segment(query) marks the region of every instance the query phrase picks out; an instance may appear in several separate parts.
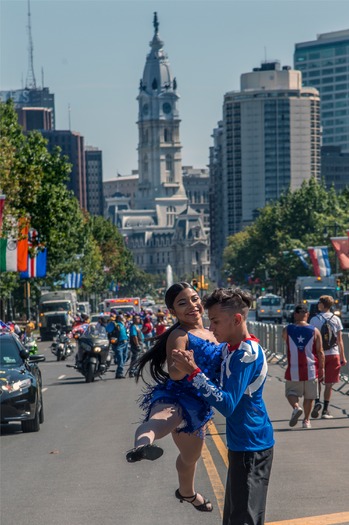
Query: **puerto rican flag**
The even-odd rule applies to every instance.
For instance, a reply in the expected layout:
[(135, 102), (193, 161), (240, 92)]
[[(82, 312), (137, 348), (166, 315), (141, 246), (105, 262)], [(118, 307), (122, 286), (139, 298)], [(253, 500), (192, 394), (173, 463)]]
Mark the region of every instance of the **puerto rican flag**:
[(310, 326), (302, 326), (291, 324), (287, 326), (287, 349), (288, 365), (285, 374), (285, 379), (291, 381), (303, 381), (312, 380), (318, 377), (318, 361), (316, 353), (316, 349), (314, 333), (314, 328)]
[(38, 249), (34, 257), (28, 256), (28, 268), (26, 272), (21, 272), (20, 275), (21, 278), (33, 278), (35, 277), (42, 278), (46, 276), (47, 256), (47, 247), (42, 250)]
[(310, 256), (313, 265), (314, 273), (315, 277), (326, 277), (331, 275), (331, 268), (329, 258), (328, 250), (327, 246), (321, 246), (319, 247), (308, 247), (308, 252)]

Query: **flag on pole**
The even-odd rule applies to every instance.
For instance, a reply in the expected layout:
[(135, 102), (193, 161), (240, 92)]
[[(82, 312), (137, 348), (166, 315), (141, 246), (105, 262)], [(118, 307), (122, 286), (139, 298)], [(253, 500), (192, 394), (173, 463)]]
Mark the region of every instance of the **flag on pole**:
[(19, 219), (18, 231), (18, 235), (12, 234), (14, 235), (9, 234), (7, 238), (0, 238), (0, 272), (18, 272), (27, 270), (28, 260), (28, 222), (25, 218)]
[(42, 250), (38, 249), (33, 257), (28, 254), (28, 266), (27, 271), (21, 272), (20, 277), (23, 278), (30, 278), (37, 277), (42, 278), (46, 276), (47, 256), (47, 247)]
[(342, 270), (349, 270), (349, 236), (347, 237), (331, 237), (330, 239), (339, 261), (340, 266)]
[(68, 289), (72, 289), (81, 288), (82, 284), (83, 276), (82, 278), (82, 273), (78, 273), (75, 272), (68, 274), (65, 276), (65, 280), (62, 287)]
[(292, 251), (299, 257), (303, 265), (308, 269), (309, 267), (309, 263), (307, 260), (309, 257), (309, 255), (307, 251), (303, 249), (293, 249)]
[(331, 270), (327, 246), (319, 246), (317, 247), (308, 247), (308, 252), (310, 256), (313, 265), (314, 275), (317, 277), (325, 277), (331, 275)]

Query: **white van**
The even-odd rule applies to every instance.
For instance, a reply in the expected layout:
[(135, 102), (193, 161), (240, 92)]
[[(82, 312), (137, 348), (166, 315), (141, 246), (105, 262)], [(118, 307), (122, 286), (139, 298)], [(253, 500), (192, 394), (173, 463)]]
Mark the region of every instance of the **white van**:
[(272, 294), (266, 294), (266, 295), (259, 297), (256, 302), (256, 321), (273, 320), (271, 321), (282, 323), (283, 313), (283, 298), (280, 296)]

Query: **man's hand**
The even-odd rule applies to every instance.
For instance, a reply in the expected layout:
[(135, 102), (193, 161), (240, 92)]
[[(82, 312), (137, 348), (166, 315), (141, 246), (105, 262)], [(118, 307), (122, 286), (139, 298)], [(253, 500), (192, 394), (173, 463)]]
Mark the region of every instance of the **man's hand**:
[(180, 371), (190, 375), (193, 371), (197, 369), (197, 366), (194, 360), (193, 351), (184, 350), (180, 350), (174, 349), (172, 352), (172, 358), (174, 362), (176, 369), (180, 370)]

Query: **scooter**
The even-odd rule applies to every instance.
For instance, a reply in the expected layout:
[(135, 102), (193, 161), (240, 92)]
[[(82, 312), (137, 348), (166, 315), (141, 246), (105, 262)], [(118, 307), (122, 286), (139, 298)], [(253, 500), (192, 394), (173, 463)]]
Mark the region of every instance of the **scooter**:
[(74, 368), (84, 376), (87, 384), (93, 382), (95, 378), (103, 376), (109, 369), (111, 362), (111, 354), (109, 348), (109, 341), (104, 327), (98, 326), (91, 324), (85, 330), (82, 334), (77, 332), (74, 335), (78, 343), (78, 350), (76, 358), (76, 363)]
[(74, 353), (74, 346), (72, 343), (72, 339), (69, 337), (70, 329), (65, 329), (58, 325), (53, 325), (52, 328), (56, 333), (54, 336), (53, 341), (51, 345), (51, 351), (56, 357), (58, 361), (64, 360)]

